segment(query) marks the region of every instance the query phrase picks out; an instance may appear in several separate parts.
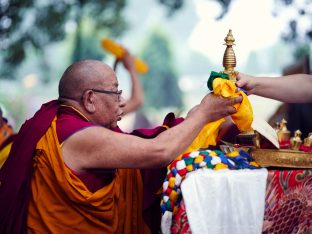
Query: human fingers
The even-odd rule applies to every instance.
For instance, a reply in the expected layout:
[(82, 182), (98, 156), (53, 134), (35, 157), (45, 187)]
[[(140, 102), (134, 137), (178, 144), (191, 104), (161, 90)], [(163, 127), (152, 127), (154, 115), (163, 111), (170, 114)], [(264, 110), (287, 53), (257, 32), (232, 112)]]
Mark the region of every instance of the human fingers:
[(203, 99), (202, 103), (203, 103), (205, 107), (209, 107), (205, 110), (209, 113), (209, 120), (212, 121), (234, 114), (237, 112), (236, 108), (234, 107), (236, 104), (240, 104), (242, 102), (243, 98), (244, 97), (240, 96), (233, 98), (226, 98), (219, 96), (211, 94), (209, 94)]
[(239, 97), (231, 98), (225, 98), (221, 97), (221, 102), (223, 102), (221, 106), (223, 106), (223, 110), (221, 109), (222, 118), (223, 117), (230, 115), (231, 115), (237, 112), (237, 110), (234, 106), (237, 104), (240, 104), (242, 102), (243, 98), (242, 96), (237, 96)]
[(240, 91), (244, 92), (247, 96), (248, 95), (248, 91), (242, 88), (237, 87), (235, 90), (235, 93), (239, 93)]
[(239, 97), (231, 98), (230, 99), (230, 105), (232, 106), (236, 104), (240, 104), (242, 102), (243, 98), (242, 96), (237, 96)]
[(248, 85), (248, 84), (250, 81), (250, 76), (243, 73), (237, 73), (236, 78), (237, 81), (236, 84), (238, 87), (243, 87), (247, 85)]
[(236, 113), (236, 109), (232, 106), (235, 104), (240, 102), (241, 101), (240, 98), (226, 98), (218, 96), (212, 95), (210, 98), (210, 107), (208, 110), (210, 114), (210, 116), (209, 116), (211, 121), (217, 120), (219, 119), (230, 115)]
[(253, 90), (255, 87), (255, 77), (248, 75), (240, 73), (237, 78), (240, 80), (237, 80), (236, 85), (238, 87), (241, 89), (243, 89), (242, 91), (246, 93), (247, 95), (252, 94)]
[(246, 86), (248, 83), (248, 81), (243, 79), (240, 77), (241, 78), (237, 77), (237, 79), (236, 86), (241, 87), (239, 88)]
[(226, 105), (225, 103), (226, 108), (224, 109), (225, 111), (225, 115), (231, 115), (237, 112), (236, 108), (234, 107), (236, 104), (240, 104), (242, 102), (243, 98), (242, 96), (237, 96), (239, 97), (231, 98), (226, 98)]

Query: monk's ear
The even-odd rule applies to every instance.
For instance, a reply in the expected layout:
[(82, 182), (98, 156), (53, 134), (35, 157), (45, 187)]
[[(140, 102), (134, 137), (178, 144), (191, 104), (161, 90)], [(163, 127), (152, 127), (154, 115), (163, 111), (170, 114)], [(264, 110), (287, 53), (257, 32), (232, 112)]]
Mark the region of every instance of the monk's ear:
[(95, 112), (95, 96), (93, 91), (91, 90), (89, 90), (85, 92), (82, 97), (82, 103), (87, 111), (92, 113)]

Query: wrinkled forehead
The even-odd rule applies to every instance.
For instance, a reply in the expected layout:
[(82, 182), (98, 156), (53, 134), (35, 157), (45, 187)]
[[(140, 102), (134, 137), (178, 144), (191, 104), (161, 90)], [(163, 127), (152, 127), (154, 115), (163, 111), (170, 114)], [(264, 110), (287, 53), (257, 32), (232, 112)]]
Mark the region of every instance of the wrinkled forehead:
[(110, 88), (118, 87), (118, 82), (116, 74), (111, 68), (107, 67), (105, 67), (101, 73), (102, 73), (101, 75), (103, 82), (103, 83), (105, 87)]
[(90, 73), (88, 74), (91, 79), (89, 79), (94, 81), (92, 82), (96, 82), (96, 86), (99, 85), (106, 87), (114, 87), (117, 85), (118, 87), (118, 83), (117, 79), (116, 74), (111, 67), (104, 63), (97, 61), (96, 62), (92, 62), (91, 74)]

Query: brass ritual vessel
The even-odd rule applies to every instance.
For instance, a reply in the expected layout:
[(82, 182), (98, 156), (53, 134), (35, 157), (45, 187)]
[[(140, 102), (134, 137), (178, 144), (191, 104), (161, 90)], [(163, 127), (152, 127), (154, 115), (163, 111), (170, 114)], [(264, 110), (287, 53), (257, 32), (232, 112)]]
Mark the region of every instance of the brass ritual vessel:
[(302, 134), (300, 130), (296, 130), (294, 134), (295, 134), (294, 137), (293, 136), (290, 140), (291, 148), (293, 150), (299, 150), (302, 143), (301, 137), (301, 133)]
[(255, 148), (259, 149), (261, 146), (260, 141), (261, 143), (261, 138), (262, 138), (259, 132), (255, 131), (255, 134), (253, 138), (253, 143), (255, 147)]
[[(300, 168), (312, 168), (312, 153), (305, 152), (300, 150), (301, 144), (302, 146), (301, 131), (299, 130), (295, 131), (294, 136), (289, 139), (290, 135), (290, 131), (286, 127), (287, 122), (284, 118), (279, 125), (279, 129), (276, 129), (279, 141), (285, 141), (290, 140), (290, 149), (265, 149), (259, 148), (259, 143), (254, 145), (254, 146), (251, 150), (251, 155), (256, 162), (260, 165), (264, 167), (277, 167)], [(312, 133), (310, 132), (308, 137), (304, 139), (305, 146), (311, 146), (312, 142)], [(262, 136), (256, 136), (255, 140), (262, 138)]]
[(310, 132), (307, 138), (304, 139), (304, 146), (308, 147), (312, 147), (312, 132)]
[(290, 132), (287, 128), (287, 121), (283, 118), (280, 124), (280, 127), (278, 131), (277, 130), (278, 141), (281, 142), (289, 141), (290, 139)]
[(236, 66), (236, 57), (232, 46), (235, 45), (234, 42), (235, 40), (232, 34), (232, 30), (230, 29), (227, 35), (224, 40), (225, 41), (226, 49), (224, 53), (223, 60), (224, 71), (223, 72), (227, 74), (229, 77), (231, 81), (236, 82), (236, 73), (234, 69)]
[(276, 121), (274, 129), (276, 133), (277, 135), (280, 129), (280, 124), (281, 123), (277, 122)]

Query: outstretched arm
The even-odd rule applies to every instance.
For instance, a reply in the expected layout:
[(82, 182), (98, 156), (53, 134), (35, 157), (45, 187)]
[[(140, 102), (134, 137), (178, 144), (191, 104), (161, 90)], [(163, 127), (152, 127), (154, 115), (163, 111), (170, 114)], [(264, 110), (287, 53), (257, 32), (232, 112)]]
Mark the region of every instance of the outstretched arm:
[(247, 90), (248, 94), (253, 94), (277, 100), (288, 103), (297, 103), (312, 102), (312, 75), (302, 74), (297, 74), (279, 77), (256, 77), (248, 75), (241, 73), (237, 74), (237, 86), (246, 90)]
[(127, 52), (123, 60), (122, 60), (124, 67), (128, 70), (130, 77), (132, 85), (131, 91), (131, 95), (129, 99), (125, 101), (125, 106), (123, 107), (123, 111), (124, 115), (131, 112), (138, 110), (143, 104), (144, 100), (144, 95), (143, 90), (136, 71), (134, 65), (134, 57), (132, 56)]
[(117, 133), (102, 127), (90, 127), (78, 132), (67, 139), (63, 145), (62, 150), (65, 162), (70, 168), (79, 171), (83, 171), (89, 168), (152, 168), (165, 166), (171, 161), (175, 159), (179, 154), (183, 153), (192, 142), (204, 126), (207, 123), (235, 113), (236, 109), (232, 106), (242, 101), (241, 96), (233, 99), (220, 97), (210, 94), (202, 100), (200, 104), (189, 113), (183, 122), (163, 132), (153, 139), (147, 139), (141, 138), (131, 135)]

